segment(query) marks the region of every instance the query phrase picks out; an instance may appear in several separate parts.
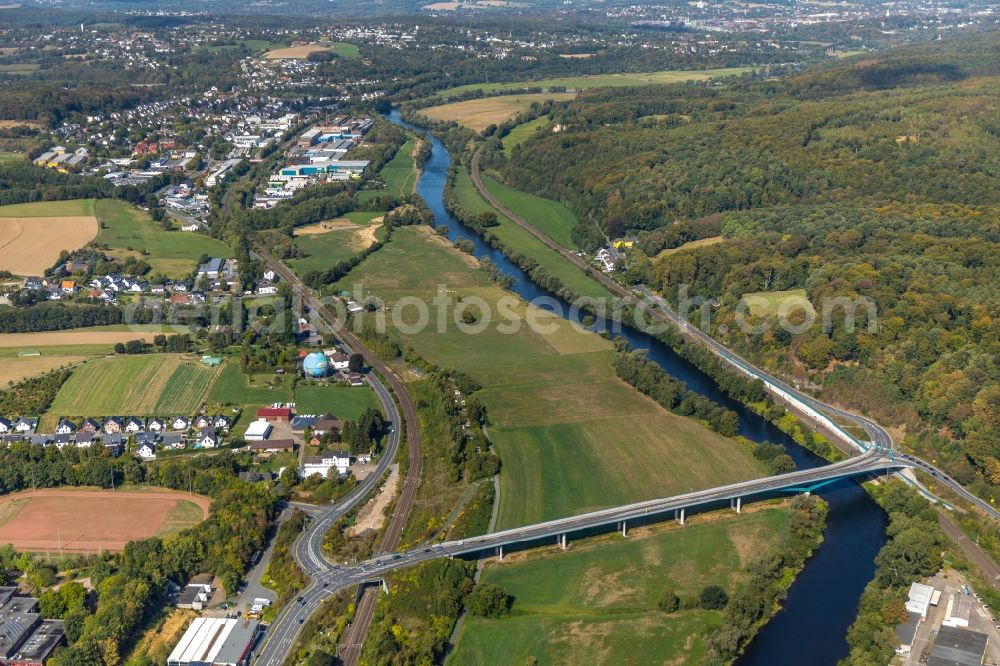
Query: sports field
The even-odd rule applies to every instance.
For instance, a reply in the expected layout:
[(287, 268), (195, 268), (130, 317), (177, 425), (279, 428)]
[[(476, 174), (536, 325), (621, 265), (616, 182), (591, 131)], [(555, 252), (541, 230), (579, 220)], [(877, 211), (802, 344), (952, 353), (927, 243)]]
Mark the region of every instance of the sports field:
[(70, 201), (44, 202), (0, 206), (0, 270), (7, 270), (18, 275), (40, 275), (57, 261), (62, 250), (76, 251), (92, 240), (99, 233), (92, 200), (72, 200)]
[[(551, 328), (527, 326), (525, 304), (469, 265), (457, 251), (438, 242), (419, 228), (401, 227), (391, 241), (338, 284), (338, 289), (351, 289), (355, 281), (387, 301), (390, 316), (410, 325), (418, 316), (414, 305), (394, 310), (396, 302), (405, 295), (428, 303), (442, 283), (448, 289), (449, 305), (441, 334), (436, 317), (423, 329), (400, 336), (428, 361), (468, 373), (484, 386), (479, 394), (490, 412), (490, 434), (502, 458), (499, 528), (512, 527), (622, 503), (663, 496), (758, 476), (764, 472), (747, 449), (657, 405), (615, 377), (610, 342), (559, 319), (544, 318)], [(479, 297), (489, 308), (493, 322), (477, 334), (462, 332), (454, 323), (460, 297), (467, 304)], [(497, 316), (502, 299), (507, 303), (503, 329)], [(485, 319), (476, 308), (477, 322)]]
[(555, 100), (559, 101), (571, 99), (576, 95), (572, 93), (537, 93), (539, 94), (506, 95), (449, 103), (421, 109), (417, 113), (437, 121), (454, 121), (476, 131), (481, 131), (491, 125), (500, 123), (520, 112), (527, 111), (533, 102), (543, 102), (547, 100)]
[(439, 92), (436, 96), (442, 100), (474, 90), (481, 90), (485, 92), (531, 88), (545, 88), (560, 87), (577, 91), (591, 88), (604, 87), (639, 86), (675, 83), (687, 81), (703, 81), (711, 78), (737, 75), (751, 70), (753, 68), (738, 67), (700, 70), (670, 70), (642, 73), (607, 74), (552, 78), (530, 81), (502, 83), (483, 83), (462, 85)]
[(151, 354), (132, 356), (118, 356), (98, 359), (81, 366), (61, 388), (48, 412), (64, 416), (151, 415), (192, 414), (205, 400), (222, 370), (220, 367), (211, 368), (194, 359), (174, 354)]
[(69, 489), (47, 489), (6, 495), (0, 498), (0, 542), (12, 544), (17, 549), (30, 551), (95, 553), (102, 550), (122, 551), (128, 541), (151, 537), (193, 526), (207, 517), (210, 504), (209, 498), (168, 490), (134, 491), (113, 491)]
[(96, 213), (101, 227), (95, 242), (109, 247), (113, 256), (140, 256), (143, 251), (150, 253), (141, 257), (151, 266), (153, 274), (161, 272), (171, 278), (186, 277), (196, 266), (197, 260), (204, 254), (211, 256), (228, 258), (232, 256), (232, 250), (225, 244), (204, 234), (163, 229), (145, 212), (130, 206), (127, 202), (103, 199), (96, 202)]
[(699, 664), (704, 654), (703, 634), (721, 622), (721, 612), (692, 609), (669, 614), (657, 610), (657, 601), (664, 590), (673, 590), (679, 597), (696, 596), (706, 584), (721, 584), (731, 595), (740, 582), (740, 572), (753, 557), (773, 548), (788, 535), (788, 512), (781, 508), (769, 508), (742, 515), (694, 517), (687, 526), (663, 525), (630, 533), (627, 539), (615, 536), (572, 542), (568, 551), (545, 550), (509, 555), (503, 563), (491, 562), (484, 571), (482, 581), (501, 585), (514, 597), (513, 616), (497, 620), (469, 616), (448, 664), (482, 664), (520, 666), (536, 658), (538, 664), (646, 664), (654, 654), (658, 664)]

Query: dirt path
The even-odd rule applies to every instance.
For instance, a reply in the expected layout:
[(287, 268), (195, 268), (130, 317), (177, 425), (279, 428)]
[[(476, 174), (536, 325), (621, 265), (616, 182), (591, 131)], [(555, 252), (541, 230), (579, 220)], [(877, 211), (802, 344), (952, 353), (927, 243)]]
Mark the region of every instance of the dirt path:
[(396, 496), (399, 485), (399, 464), (393, 464), (385, 481), (376, 496), (362, 507), (358, 514), (358, 518), (355, 524), (346, 530), (347, 536), (355, 536), (369, 530), (378, 530), (384, 522), (386, 509)]

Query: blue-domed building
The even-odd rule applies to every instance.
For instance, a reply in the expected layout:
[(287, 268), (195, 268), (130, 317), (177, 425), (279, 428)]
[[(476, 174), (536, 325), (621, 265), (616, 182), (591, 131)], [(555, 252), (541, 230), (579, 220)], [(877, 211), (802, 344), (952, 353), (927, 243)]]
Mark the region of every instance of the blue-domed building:
[(323, 377), (328, 373), (330, 365), (327, 356), (320, 352), (314, 352), (307, 355), (303, 360), (303, 371), (306, 376), (316, 378)]

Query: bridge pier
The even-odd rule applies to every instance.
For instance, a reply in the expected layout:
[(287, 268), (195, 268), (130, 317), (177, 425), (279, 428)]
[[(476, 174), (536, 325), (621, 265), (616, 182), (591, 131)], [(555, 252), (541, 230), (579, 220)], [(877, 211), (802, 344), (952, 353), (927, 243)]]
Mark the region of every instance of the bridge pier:
[(675, 518), (680, 525), (685, 525), (685, 510), (686, 509), (682, 508), (675, 511)]
[(498, 549), (498, 555), (499, 561), (503, 562), (503, 546), (499, 546)]
[(619, 523), (619, 526), (622, 536), (625, 537), (627, 536), (627, 524), (624, 520)]
[(742, 497), (738, 497), (730, 500), (730, 504), (731, 508), (735, 509), (736, 513), (741, 513), (741, 503)]
[(567, 537), (566, 533), (562, 533), (557, 539), (561, 549), (565, 550), (567, 547)]

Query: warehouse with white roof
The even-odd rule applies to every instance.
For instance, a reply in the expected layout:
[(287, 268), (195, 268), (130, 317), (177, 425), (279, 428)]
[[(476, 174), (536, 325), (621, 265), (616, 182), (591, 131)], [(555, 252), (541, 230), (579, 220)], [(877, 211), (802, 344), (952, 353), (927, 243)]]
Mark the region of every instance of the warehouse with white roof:
[(260, 630), (260, 622), (249, 620), (221, 618), (209, 618), (199, 617), (194, 620), (168, 658), (167, 662), (168, 666), (244, 666), (249, 664), (252, 651)]

